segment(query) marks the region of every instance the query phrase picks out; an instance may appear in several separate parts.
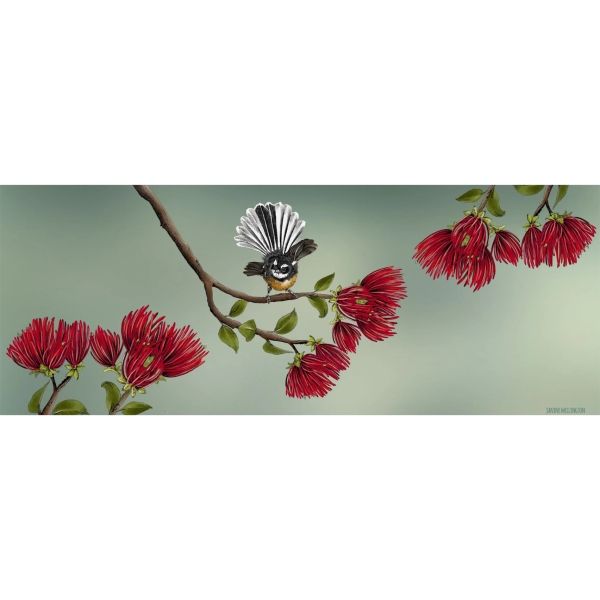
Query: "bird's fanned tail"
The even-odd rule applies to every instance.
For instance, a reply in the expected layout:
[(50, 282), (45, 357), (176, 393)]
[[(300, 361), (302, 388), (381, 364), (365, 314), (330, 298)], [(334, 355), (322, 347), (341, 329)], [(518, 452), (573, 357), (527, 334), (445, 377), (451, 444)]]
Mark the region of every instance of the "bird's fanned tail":
[(306, 222), (299, 220), (298, 213), (292, 212), (291, 206), (280, 203), (274, 204), (270, 203), (264, 204), (257, 204), (255, 208), (248, 209), (245, 217), (240, 218), (242, 225), (237, 227), (238, 236), (234, 237), (238, 246), (245, 247), (258, 251), (264, 256), (272, 252), (280, 251), (284, 254), (288, 252), (303, 230)]

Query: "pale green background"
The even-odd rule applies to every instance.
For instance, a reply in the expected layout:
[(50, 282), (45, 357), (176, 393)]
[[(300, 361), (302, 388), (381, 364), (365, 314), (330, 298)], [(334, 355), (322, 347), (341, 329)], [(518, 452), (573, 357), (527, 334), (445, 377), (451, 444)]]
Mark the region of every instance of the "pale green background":
[[(34, 317), (53, 316), (71, 321), (78, 319), (118, 331), (124, 314), (145, 304), (180, 325), (191, 324), (210, 350), (206, 364), (191, 374), (151, 387), (145, 398), (155, 409), (148, 414), (544, 414), (547, 407), (584, 407), (587, 414), (600, 413), (600, 277), (600, 242), (596, 239), (576, 266), (558, 268), (499, 265), (495, 281), (477, 293), (445, 280), (432, 281), (411, 258), (416, 244), (430, 233), (459, 219), (467, 206), (453, 199), (475, 185), (457, 186), (340, 187), (334, 186), (152, 186), (207, 271), (229, 286), (262, 295), (266, 289), (260, 278), (248, 278), (241, 273), (248, 260), (259, 260), (259, 253), (237, 247), (232, 237), (246, 208), (265, 201), (290, 203), (307, 223), (304, 235), (316, 239), (319, 250), (301, 263), (297, 291), (309, 291), (317, 279), (336, 271), (335, 285), (347, 285), (377, 268), (391, 265), (404, 269), (409, 296), (402, 304), (397, 336), (381, 343), (362, 341), (350, 367), (327, 397), (304, 400), (287, 398), (283, 389), (289, 355), (271, 356), (262, 352), (260, 339), (242, 343), (237, 355), (217, 339), (218, 323), (209, 312), (201, 284), (160, 225), (151, 207), (128, 186), (0, 187), (0, 339), (3, 350)], [(330, 340), (330, 318), (320, 319), (306, 299), (282, 304), (249, 306), (242, 317), (255, 319), (261, 327), (271, 329), (279, 317), (295, 307), (299, 313), (298, 338), (310, 334)], [(4, 355), (0, 361), (0, 413), (26, 414), (28, 399), (45, 381), (30, 376)], [(105, 414), (102, 370), (89, 356), (81, 380), (67, 385), (61, 397), (82, 400), (93, 414)], [(510, 186), (498, 186), (506, 218), (495, 220), (522, 236), (526, 213), (534, 210), (541, 197), (523, 198)], [(573, 186), (559, 207), (600, 225), (600, 187)], [(215, 300), (225, 313), (234, 300), (217, 291)]]

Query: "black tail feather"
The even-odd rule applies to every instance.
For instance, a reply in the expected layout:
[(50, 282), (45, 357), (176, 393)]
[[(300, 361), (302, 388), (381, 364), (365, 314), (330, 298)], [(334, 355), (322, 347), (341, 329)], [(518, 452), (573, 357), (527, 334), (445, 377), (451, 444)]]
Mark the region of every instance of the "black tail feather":
[(318, 247), (312, 239), (303, 239), (298, 242), (291, 247), (289, 253), (290, 257), (295, 261), (298, 261), (307, 256), (313, 253)]
[(249, 262), (245, 268), (244, 272), (247, 276), (262, 275), (263, 273), (263, 263), (259, 262)]

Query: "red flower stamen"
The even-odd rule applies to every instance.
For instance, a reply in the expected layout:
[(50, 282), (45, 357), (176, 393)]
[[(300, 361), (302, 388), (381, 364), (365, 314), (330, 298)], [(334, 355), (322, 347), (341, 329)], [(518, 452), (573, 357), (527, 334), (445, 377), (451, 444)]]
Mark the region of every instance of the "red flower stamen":
[(196, 339), (197, 334), (192, 330), (190, 326), (180, 329), (176, 329), (174, 323), (166, 332), (164, 341), (161, 350), (164, 366), (162, 375), (165, 377), (177, 377), (188, 373), (194, 370), (203, 364), (208, 352), (204, 347), (199, 338)]
[(456, 252), (463, 253), (467, 255), (477, 255), (481, 253), (484, 247), (487, 247), (489, 236), (489, 229), (487, 224), (481, 217), (470, 214), (461, 219), (452, 230), (452, 241)]
[(338, 372), (346, 369), (350, 366), (350, 361), (347, 355), (337, 346), (333, 344), (321, 343), (317, 343), (315, 346), (315, 355), (322, 360), (325, 364), (329, 365)]
[(76, 321), (69, 327), (69, 334), (68, 349), (66, 355), (66, 359), (71, 365), (75, 367), (81, 363), (87, 355), (90, 348), (90, 328), (84, 321)]
[(533, 226), (528, 228), (523, 237), (521, 245), (521, 248), (523, 260), (526, 266), (530, 268), (538, 268), (542, 262), (541, 245), (542, 233), (537, 227)]
[(357, 326), (342, 320), (338, 320), (333, 324), (332, 335), (333, 340), (344, 352), (351, 352), (355, 353), (361, 337), (361, 333)]
[(413, 257), (432, 278), (436, 279), (442, 275), (445, 275), (448, 280), (453, 274), (457, 258), (452, 236), (452, 230), (448, 229), (444, 229), (432, 233), (416, 246), (416, 252)]
[(130, 387), (140, 388), (144, 388), (153, 383), (162, 375), (163, 365), (163, 360), (160, 351), (157, 347), (140, 343), (136, 344), (134, 348), (126, 353), (122, 365), (122, 373), (127, 382)]
[(90, 345), (92, 357), (101, 365), (105, 367), (115, 367), (122, 351), (123, 345), (119, 334), (108, 331), (98, 327), (95, 333), (91, 337), (91, 343)]
[(499, 230), (495, 232), (492, 248), (492, 255), (497, 261), (517, 266), (521, 255), (521, 244), (519, 238), (511, 232), (506, 230)]
[(324, 363), (321, 359), (314, 355), (303, 355), (297, 354), (294, 361), (290, 367), (286, 379), (286, 395), (297, 398), (314, 397), (324, 397), (332, 388), (334, 384), (330, 381), (329, 376), (337, 381), (338, 375), (332, 367)]
[(42, 365), (51, 370), (57, 370), (63, 365), (68, 350), (69, 328), (65, 321), (60, 320), (55, 331), (54, 326), (54, 319), (43, 318), (45, 319), (34, 319), (30, 325), (17, 336), (7, 350), (7, 354), (17, 365), (32, 371), (38, 371)]
[(474, 292), (480, 289), (491, 282), (495, 275), (496, 271), (495, 263), (491, 253), (487, 247), (477, 256), (466, 256), (464, 272), (458, 279), (458, 285), (464, 281), (464, 286), (473, 287)]
[(400, 307), (399, 301), (407, 297), (406, 290), (401, 270), (388, 267), (379, 269), (369, 274), (362, 280), (361, 285), (366, 288), (379, 304), (383, 306), (387, 306)]
[(124, 345), (126, 350), (130, 350), (134, 344), (146, 342), (153, 343), (157, 343), (164, 335), (165, 331), (164, 316), (159, 318), (157, 313), (152, 314), (148, 309), (150, 307), (146, 306), (131, 312), (123, 319), (121, 327), (121, 333)]

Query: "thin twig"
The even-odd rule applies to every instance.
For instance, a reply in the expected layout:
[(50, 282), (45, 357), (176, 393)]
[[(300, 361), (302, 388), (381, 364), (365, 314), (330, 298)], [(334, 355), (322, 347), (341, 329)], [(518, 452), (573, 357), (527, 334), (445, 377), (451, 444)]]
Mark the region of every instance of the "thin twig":
[(57, 386), (55, 380), (53, 375), (51, 378), (54, 390), (52, 395), (48, 402), (45, 406), (43, 410), (38, 414), (45, 415), (51, 414), (51, 413), (59, 393), (66, 385), (72, 377), (67, 377)]
[(112, 411), (109, 414), (109, 416), (114, 415), (121, 410), (121, 408), (123, 404), (130, 394), (132, 390), (127, 390), (121, 396), (119, 401)]
[[(225, 315), (219, 311), (214, 301), (213, 290), (215, 288), (233, 297), (253, 303), (262, 304), (266, 303), (266, 297), (252, 296), (224, 285), (219, 282), (204, 270), (188, 243), (184, 241), (171, 218), (162, 204), (148, 186), (136, 185), (134, 187), (141, 197), (151, 205), (159, 220), (161, 225), (172, 239), (189, 265), (203, 283), (209, 308), (212, 314), (223, 324), (233, 328), (238, 328), (242, 323)], [(256, 328), (256, 335), (266, 340), (289, 344), (294, 348), (294, 344), (307, 344), (309, 340), (292, 340), (272, 332)], [(270, 298), (271, 303), (292, 300), (296, 298), (290, 293), (276, 294)], [(331, 295), (312, 292), (299, 292), (295, 295), (299, 297), (310, 296), (315, 296), (325, 299), (331, 299)]]
[(549, 205), (548, 201), (550, 193), (553, 187), (552, 185), (547, 185), (545, 190), (544, 197), (542, 202), (536, 210), (533, 216), (537, 216), (540, 213), (544, 206), (547, 206), (548, 212), (552, 215), (552, 211)]
[(478, 208), (478, 212), (482, 212), (487, 204), (487, 203), (490, 196), (493, 192), (496, 186), (494, 185), (490, 185), (486, 191)]

